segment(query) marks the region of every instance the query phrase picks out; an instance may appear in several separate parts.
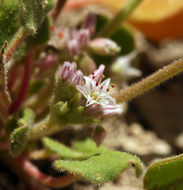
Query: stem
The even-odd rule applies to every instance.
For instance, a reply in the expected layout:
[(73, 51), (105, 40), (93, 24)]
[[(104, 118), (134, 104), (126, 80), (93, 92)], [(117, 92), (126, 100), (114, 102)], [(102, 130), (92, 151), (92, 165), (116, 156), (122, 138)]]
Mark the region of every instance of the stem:
[(183, 58), (180, 59), (175, 61), (167, 66), (165, 66), (161, 69), (160, 69), (153, 74), (142, 80), (120, 91), (119, 93), (115, 94), (115, 97), (118, 103), (120, 102), (129, 101), (134, 98), (153, 88), (166, 80), (178, 74), (183, 71)]
[(13, 54), (20, 45), (25, 38), (26, 38), (27, 34), (27, 33), (23, 27), (21, 27), (15, 35), (10, 43), (7, 48), (4, 55), (4, 62), (7, 63), (10, 59)]
[(65, 4), (66, 4), (67, 0), (58, 0), (56, 6), (56, 7), (52, 15), (53, 20), (55, 21), (59, 15)]
[(53, 178), (55, 177), (48, 176), (43, 173), (34, 165), (29, 161), (23, 158), (22, 158), (18, 160), (19, 165), (32, 177), (36, 180), (45, 185), (49, 187), (58, 188), (64, 187), (67, 186), (72, 183), (76, 181), (78, 179), (73, 174), (69, 174), (65, 176), (61, 177)]
[(24, 70), (24, 74), (22, 82), (20, 91), (16, 99), (12, 104), (10, 107), (9, 112), (11, 114), (18, 110), (22, 104), (26, 97), (28, 91), (30, 79), (31, 74), (31, 70), (33, 58), (33, 53), (31, 49), (30, 52), (28, 54), (25, 59)]
[(52, 153), (51, 153), (48, 151), (44, 149), (40, 150), (38, 150), (32, 151), (28, 153), (28, 158), (34, 160), (40, 160), (48, 158), (49, 159), (53, 160), (54, 158), (54, 160), (59, 158), (55, 153), (55, 155)]
[(34, 125), (30, 130), (29, 140), (32, 140), (39, 139), (44, 136), (48, 136), (53, 134), (61, 130), (63, 128), (59, 125), (60, 126), (52, 124), (51, 125), (50, 118), (48, 115), (47, 117)]
[(98, 36), (108, 37), (112, 36), (114, 33), (119, 27), (122, 23), (123, 22), (125, 21), (132, 12), (139, 4), (143, 0), (127, 0), (118, 13), (106, 24), (98, 34), (97, 36), (100, 37)]

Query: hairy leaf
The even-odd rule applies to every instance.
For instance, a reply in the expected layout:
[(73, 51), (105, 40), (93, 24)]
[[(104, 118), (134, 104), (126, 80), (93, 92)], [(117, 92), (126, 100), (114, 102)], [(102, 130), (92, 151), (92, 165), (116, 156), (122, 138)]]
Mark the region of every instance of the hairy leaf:
[(181, 190), (183, 187), (183, 181), (182, 183), (183, 177), (183, 154), (180, 155), (176, 156), (175, 156), (158, 161), (149, 166), (149, 168), (148, 168), (144, 178), (144, 185), (147, 190)]
[(18, 0), (3, 0), (1, 1), (0, 12), (0, 48), (2, 47), (5, 41), (7, 41), (9, 42), (17, 31), (20, 25), (18, 21), (19, 17), (19, 9)]
[(22, 116), (18, 121), (18, 128), (14, 130), (11, 134), (10, 138), (11, 142), (10, 151), (13, 156), (17, 156), (21, 154), (21, 153), (24, 149), (26, 146), (29, 134), (29, 130), (32, 125), (34, 121), (34, 115), (33, 111), (29, 109), (25, 109), (24, 111), (23, 109)]
[(69, 161), (59, 160), (54, 162), (54, 166), (57, 170), (62, 171), (66, 171), (73, 174), (86, 181), (91, 183), (100, 184), (111, 181), (115, 178), (128, 167), (134, 167), (136, 170), (137, 177), (138, 176), (142, 173), (143, 169), (142, 163), (140, 161), (138, 157), (129, 154), (115, 151), (108, 151), (101, 154), (97, 155), (96, 155), (86, 160), (82, 161)]
[(102, 152), (107, 151), (107, 148), (103, 147), (104, 146), (97, 147), (95, 143), (90, 139), (88, 139), (80, 141), (75, 141), (72, 147), (73, 148), (70, 148), (59, 142), (46, 137), (42, 139), (43, 144), (47, 150), (60, 156), (61, 158), (66, 159), (73, 159), (71, 160), (80, 159), (85, 159), (90, 157), (96, 154), (98, 154)]
[(35, 34), (40, 27), (40, 26), (44, 20), (48, 12), (53, 6), (53, 0), (19, 0), (20, 3), (21, 13), (20, 19), (21, 23), (27, 31), (27, 32), (31, 34)]

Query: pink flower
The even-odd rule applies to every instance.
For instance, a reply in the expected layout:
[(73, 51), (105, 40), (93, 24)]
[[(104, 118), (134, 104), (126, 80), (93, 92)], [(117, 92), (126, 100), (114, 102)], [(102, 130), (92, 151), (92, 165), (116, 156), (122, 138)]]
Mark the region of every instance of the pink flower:
[(117, 114), (120, 114), (122, 111), (122, 109), (120, 105), (116, 104), (116, 100), (111, 96), (109, 92), (110, 78), (107, 79), (102, 82), (101, 81), (101, 76), (103, 73), (104, 67), (103, 65), (99, 67), (99, 69), (94, 72), (96, 74), (97, 72), (97, 80), (91, 76), (95, 76), (94, 74), (89, 76), (90, 77), (84, 76), (85, 84), (83, 85), (77, 85), (76, 87), (83, 95), (86, 99), (86, 102), (87, 112), (91, 113), (91, 115), (95, 115), (110, 116)]
[(79, 70), (77, 70), (77, 66), (75, 62), (69, 63), (71, 62), (64, 62), (64, 63), (61, 68), (58, 74), (59, 78), (61, 78), (65, 80), (67, 80), (74, 86), (81, 84), (83, 80), (83, 73)]

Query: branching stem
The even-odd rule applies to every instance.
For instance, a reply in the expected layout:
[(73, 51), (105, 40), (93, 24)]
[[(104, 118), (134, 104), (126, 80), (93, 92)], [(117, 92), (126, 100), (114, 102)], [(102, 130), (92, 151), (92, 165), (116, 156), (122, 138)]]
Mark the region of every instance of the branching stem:
[(165, 66), (161, 69), (160, 69), (153, 74), (130, 86), (126, 88), (121, 90), (120, 92), (115, 94), (115, 97), (118, 103), (120, 102), (129, 101), (134, 98), (142, 94), (160, 84), (170, 78), (171, 78), (176, 75), (183, 71), (183, 58), (179, 59), (180, 60), (175, 61), (167, 66)]

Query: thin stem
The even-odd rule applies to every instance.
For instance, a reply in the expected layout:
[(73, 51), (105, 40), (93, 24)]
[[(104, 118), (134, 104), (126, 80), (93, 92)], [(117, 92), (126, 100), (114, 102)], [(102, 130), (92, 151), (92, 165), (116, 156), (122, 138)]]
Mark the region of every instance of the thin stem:
[(58, 159), (58, 157), (55, 153), (55, 155), (52, 153), (51, 153), (48, 151), (44, 149), (40, 150), (31, 151), (29, 154), (28, 152), (28, 158), (34, 160), (40, 160), (48, 158), (52, 160)]
[(26, 97), (28, 90), (30, 81), (31, 71), (33, 59), (33, 53), (31, 49), (30, 51), (26, 57), (25, 59), (24, 70), (24, 74), (22, 82), (20, 91), (16, 99), (12, 104), (10, 107), (9, 112), (11, 114), (18, 110), (22, 104)]
[(4, 62), (7, 63), (10, 59), (13, 54), (17, 49), (25, 38), (27, 37), (27, 33), (23, 27), (21, 27), (15, 35), (10, 43), (7, 48), (4, 55)]
[(77, 176), (76, 178), (73, 174), (69, 174), (65, 176), (61, 177), (53, 178), (55, 177), (49, 176), (48, 176), (43, 173), (34, 165), (28, 160), (23, 158), (22, 158), (18, 160), (19, 165), (32, 177), (36, 180), (45, 185), (49, 187), (58, 188), (64, 187), (69, 185), (70, 184), (71, 184), (77, 180)]
[(56, 7), (52, 15), (53, 20), (55, 21), (59, 15), (65, 4), (66, 4), (67, 0), (58, 0), (56, 6)]
[(179, 59), (180, 60), (175, 61), (167, 66), (165, 66), (161, 69), (157, 71), (153, 74), (142, 80), (126, 88), (121, 90), (119, 93), (115, 94), (115, 97), (118, 103), (120, 102), (129, 101), (134, 98), (142, 94), (158, 85), (168, 79), (171, 78), (176, 75), (183, 71), (183, 58)]
[(143, 0), (127, 0), (118, 13), (106, 24), (98, 34), (97, 36), (109, 37), (113, 35), (114, 33), (119, 27), (122, 23), (123, 22), (125, 21), (132, 12), (139, 4)]

